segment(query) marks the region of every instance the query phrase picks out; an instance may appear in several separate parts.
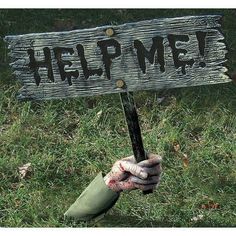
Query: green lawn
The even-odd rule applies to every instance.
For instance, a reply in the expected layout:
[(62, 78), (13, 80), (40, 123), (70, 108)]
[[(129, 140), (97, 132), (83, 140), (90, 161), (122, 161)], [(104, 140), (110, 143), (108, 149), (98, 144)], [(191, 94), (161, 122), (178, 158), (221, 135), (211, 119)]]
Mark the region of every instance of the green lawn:
[[(85, 98), (39, 102), (18, 102), (15, 97), (20, 85), (11, 74), (6, 46), (0, 37), (0, 227), (82, 227), (86, 226), (101, 227), (162, 227), (229, 226), (236, 226), (236, 104), (236, 86), (232, 83), (217, 85), (187, 88), (156, 92), (137, 92), (135, 95), (145, 147), (152, 152), (159, 153), (163, 156), (163, 177), (160, 187), (155, 193), (143, 196), (140, 191), (133, 191), (128, 194), (123, 194), (117, 203), (104, 219), (97, 223), (72, 223), (63, 221), (63, 214), (99, 171), (108, 172), (115, 160), (132, 154), (129, 137), (118, 94)], [(0, 10), (0, 36), (36, 32), (43, 32), (68, 29), (92, 27), (107, 24), (115, 24), (152, 18), (217, 13), (224, 15), (223, 30), (229, 50), (228, 56), (229, 60), (228, 65), (230, 72), (235, 69), (236, 59), (236, 10), (171, 10), (166, 10)], [(18, 168), (30, 162), (33, 169), (27, 178), (20, 179)], [(167, 98), (159, 105), (156, 99), (164, 94)]]

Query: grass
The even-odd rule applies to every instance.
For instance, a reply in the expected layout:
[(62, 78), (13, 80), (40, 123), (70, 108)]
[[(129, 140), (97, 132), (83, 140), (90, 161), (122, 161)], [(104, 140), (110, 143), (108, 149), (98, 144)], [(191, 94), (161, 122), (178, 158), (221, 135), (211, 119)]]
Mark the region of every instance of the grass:
[[(107, 173), (115, 161), (132, 153), (126, 125), (118, 94), (75, 99), (40, 102), (20, 102), (16, 100), (15, 95), (20, 86), (14, 79), (9, 68), (6, 45), (0, 40), (0, 204), (0, 227), (7, 227), (162, 227), (166, 226), (171, 227), (231, 227), (236, 226), (236, 115), (236, 88), (233, 83), (163, 91), (137, 92), (135, 95), (145, 147), (151, 151), (163, 155), (163, 176), (160, 188), (154, 193), (144, 197), (140, 191), (133, 191), (128, 194), (123, 194), (112, 210), (98, 223), (72, 223), (63, 221), (63, 214), (100, 170)], [(229, 49), (229, 59), (228, 66), (231, 72), (235, 67), (236, 55), (235, 57), (236, 40), (234, 35), (235, 27), (235, 10), (189, 10), (123, 10), (0, 10), (0, 35), (50, 31), (64, 28), (84, 28), (113, 23), (113, 24), (157, 17), (220, 13), (225, 15), (223, 29)], [(27, 178), (21, 179), (17, 168), (29, 162), (32, 166), (32, 174)], [(164, 103), (158, 104), (157, 97), (164, 93), (166, 97)], [(204, 216), (200, 219), (193, 220), (200, 215)]]

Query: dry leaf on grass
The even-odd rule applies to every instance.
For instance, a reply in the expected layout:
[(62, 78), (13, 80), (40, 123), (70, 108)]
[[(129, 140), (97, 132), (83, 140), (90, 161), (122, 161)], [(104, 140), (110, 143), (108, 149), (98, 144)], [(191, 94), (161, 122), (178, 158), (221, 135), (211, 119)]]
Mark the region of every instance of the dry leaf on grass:
[(175, 152), (178, 152), (180, 149), (180, 145), (178, 143), (174, 143), (173, 148)]
[(28, 163), (22, 166), (23, 167), (18, 167), (20, 176), (21, 179), (27, 178), (25, 177), (30, 176), (28, 175), (32, 172), (31, 163)]
[(187, 154), (183, 154), (183, 159), (182, 157), (183, 161), (183, 165), (186, 169), (189, 165), (189, 159)]
[(219, 203), (209, 202), (211, 203), (203, 204), (201, 205), (201, 209), (216, 209), (220, 208), (220, 207)]

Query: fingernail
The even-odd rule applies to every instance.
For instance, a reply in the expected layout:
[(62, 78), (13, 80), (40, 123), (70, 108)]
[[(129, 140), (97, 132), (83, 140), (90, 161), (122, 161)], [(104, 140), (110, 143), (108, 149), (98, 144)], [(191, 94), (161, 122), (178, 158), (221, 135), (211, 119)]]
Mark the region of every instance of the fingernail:
[(145, 179), (149, 176), (148, 175), (146, 172), (142, 171), (141, 170), (140, 174), (143, 179)]

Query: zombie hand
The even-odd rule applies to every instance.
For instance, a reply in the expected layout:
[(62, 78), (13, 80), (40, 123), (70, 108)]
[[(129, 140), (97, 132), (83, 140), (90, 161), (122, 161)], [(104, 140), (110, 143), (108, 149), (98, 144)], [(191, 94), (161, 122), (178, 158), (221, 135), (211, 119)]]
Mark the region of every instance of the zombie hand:
[(161, 175), (161, 162), (162, 158), (157, 155), (149, 153), (147, 156), (148, 159), (141, 162), (137, 163), (134, 156), (127, 157), (117, 161), (113, 166), (111, 170), (104, 178), (106, 185), (111, 189), (116, 192), (120, 192), (124, 190), (130, 190), (139, 189), (144, 191), (151, 190), (155, 189), (159, 184)]

